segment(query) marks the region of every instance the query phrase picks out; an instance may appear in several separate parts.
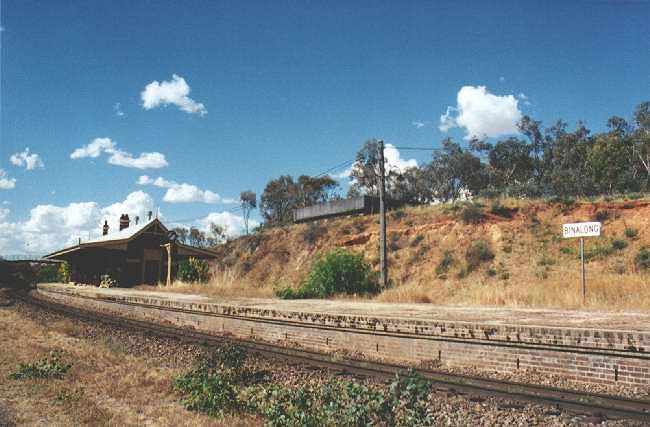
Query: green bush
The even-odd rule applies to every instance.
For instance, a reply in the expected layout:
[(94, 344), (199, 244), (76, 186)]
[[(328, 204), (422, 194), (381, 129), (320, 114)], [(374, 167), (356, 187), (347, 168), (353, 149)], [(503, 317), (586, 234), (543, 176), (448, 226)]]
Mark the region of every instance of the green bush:
[(287, 288), (278, 289), (275, 293), (278, 297), (286, 299), (299, 298), (325, 298), (335, 294), (361, 294), (377, 292), (378, 286), (369, 264), (364, 261), (363, 254), (357, 254), (344, 249), (336, 249), (323, 256), (318, 256), (313, 263), (310, 271), (298, 291)]
[(630, 227), (626, 227), (624, 232), (625, 236), (629, 239), (635, 239), (638, 235), (638, 231), (636, 228)]
[(605, 210), (598, 210), (594, 215), (594, 220), (600, 222), (604, 222), (611, 218), (611, 214), (609, 211)]
[(302, 426), (312, 427), (321, 426), (365, 426), (369, 425), (406, 426), (427, 426), (433, 424), (432, 416), (427, 409), (428, 405), (429, 383), (413, 372), (409, 372), (406, 376), (399, 376), (392, 383), (387, 391), (377, 388), (340, 380), (334, 380), (318, 386), (296, 387), (291, 388), (273, 385), (265, 389), (256, 399), (258, 410), (266, 420), (266, 425), (271, 427)]
[(512, 218), (516, 212), (518, 208), (508, 208), (504, 206), (498, 202), (494, 202), (491, 206), (490, 212), (495, 215), (500, 216), (504, 218)]
[(47, 378), (62, 379), (71, 368), (72, 365), (64, 362), (61, 353), (57, 351), (53, 351), (37, 362), (24, 364), (20, 363), (16, 372), (12, 373), (9, 377), (16, 380), (23, 379), (31, 379), (38, 378), (45, 379)]
[(424, 236), (421, 234), (419, 234), (415, 236), (411, 242), (411, 247), (415, 247), (419, 245), (424, 239)]
[(204, 283), (208, 281), (209, 277), (209, 266), (207, 261), (192, 257), (189, 258), (189, 259), (180, 263), (178, 267), (177, 278), (183, 282), (196, 283)]
[(442, 258), (436, 267), (435, 270), (436, 275), (439, 276), (445, 275), (453, 264), (455, 260), (454, 259), (452, 251), (446, 250), (443, 254)]
[(483, 221), (485, 215), (484, 214), (483, 209), (479, 206), (475, 204), (469, 204), (462, 209), (461, 213), (461, 217), (462, 221), (466, 224), (477, 224)]
[(183, 395), (181, 402), (187, 410), (194, 410), (204, 412), (211, 415), (222, 415), (235, 413), (243, 408), (244, 404), (238, 399), (236, 385), (231, 375), (227, 372), (220, 372), (200, 367), (195, 370), (188, 373), (178, 378), (174, 382), (174, 389)]
[(36, 276), (37, 283), (51, 283), (60, 282), (59, 273), (59, 267), (56, 265), (45, 265), (38, 269)]
[(490, 247), (488, 243), (484, 240), (476, 240), (468, 247), (465, 256), (466, 261), (468, 270), (471, 271), (475, 269), (485, 262), (491, 261), (495, 256)]
[[(589, 246), (585, 245), (584, 254), (585, 261), (589, 261), (593, 259), (602, 258), (606, 257), (612, 254), (615, 250), (612, 245), (599, 244), (594, 246)], [(578, 253), (578, 257), (580, 256)]]
[(407, 216), (406, 212), (404, 210), (400, 209), (393, 211), (390, 214), (391, 218), (396, 221), (401, 219)]
[(626, 241), (622, 239), (613, 239), (611, 243), (613, 249), (616, 250), (621, 250), (625, 249), (628, 245), (627, 241)]
[(650, 251), (645, 247), (641, 247), (635, 257), (635, 264), (637, 268), (642, 270), (646, 270), (650, 269)]

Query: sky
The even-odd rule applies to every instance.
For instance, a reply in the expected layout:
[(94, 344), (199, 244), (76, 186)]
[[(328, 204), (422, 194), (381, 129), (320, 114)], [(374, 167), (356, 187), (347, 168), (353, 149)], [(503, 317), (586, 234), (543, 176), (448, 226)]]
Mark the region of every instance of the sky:
[[(445, 136), (463, 143), (472, 136), (493, 139), (516, 134), (516, 123), (525, 113), (549, 126), (560, 117), (573, 126), (581, 119), (594, 131), (602, 130), (611, 115), (630, 117), (636, 105), (650, 98), (650, 2), (644, 1), (471, 1), (299, 1), (70, 1), (0, 0), (0, 255), (42, 254), (97, 235), (105, 219), (114, 230), (121, 212), (144, 217), (149, 209), (159, 213), (164, 222), (206, 228), (211, 221), (224, 225), (233, 236), (241, 232), (242, 220), (236, 204), (241, 191), (249, 189), (261, 194), (267, 181), (282, 174), (317, 174), (353, 157), (366, 139), (380, 138), (393, 146), (438, 146)], [(430, 153), (400, 151), (393, 148), (388, 157), (397, 168), (427, 162)], [(344, 194), (349, 180), (338, 171)]]

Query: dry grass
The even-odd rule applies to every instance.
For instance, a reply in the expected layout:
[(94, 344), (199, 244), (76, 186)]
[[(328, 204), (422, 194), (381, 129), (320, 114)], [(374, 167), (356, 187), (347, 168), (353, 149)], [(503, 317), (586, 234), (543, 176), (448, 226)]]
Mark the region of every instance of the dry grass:
[(611, 310), (616, 311), (645, 309), (650, 306), (650, 282), (648, 278), (629, 274), (623, 275), (608, 273), (587, 277), (586, 303), (583, 305), (582, 288), (579, 271), (575, 269), (562, 269), (549, 273), (548, 279), (531, 278), (529, 282), (518, 283), (511, 280), (503, 281), (475, 277), (474, 281), (466, 279), (461, 281), (456, 279), (436, 282), (429, 285), (413, 283), (409, 283), (397, 286), (382, 293), (375, 300), (383, 302), (417, 302), (452, 305), (470, 305), (577, 309), (582, 308)]
[(256, 286), (246, 281), (241, 279), (231, 270), (215, 271), (208, 282), (204, 284), (175, 281), (169, 287), (161, 283), (157, 287), (145, 286), (138, 286), (137, 289), (190, 294), (199, 294), (214, 297), (231, 297), (268, 298), (273, 296), (273, 289), (265, 286)]
[[(171, 379), (181, 371), (158, 365), (154, 361), (128, 355), (100, 342), (92, 342), (76, 337), (74, 322), (65, 320), (45, 326), (23, 316), (19, 311), (12, 308), (0, 308), (0, 401), (11, 419), (18, 425), (50, 425), (55, 426), (88, 425), (97, 426), (108, 425), (201, 426), (205, 425), (224, 426), (239, 426), (255, 424), (257, 420), (246, 418), (232, 418), (216, 419), (185, 410), (178, 401), (178, 397), (170, 390)], [(54, 349), (60, 350), (73, 365), (71, 372), (62, 380), (10, 380), (7, 376), (14, 371), (18, 362), (33, 362)]]
[[(483, 201), (485, 217), (479, 224), (464, 224), (460, 219), (462, 205), (406, 207), (401, 215), (388, 214), (388, 231), (392, 248), (389, 252), (389, 267), (391, 280), (398, 285), (376, 297), (381, 301), (424, 302), (443, 304), (468, 304), (529, 307), (582, 308), (582, 296), (579, 276), (578, 241), (561, 239), (561, 223), (593, 220), (602, 210), (607, 212), (602, 237), (586, 239), (587, 249), (611, 247), (612, 239), (624, 239), (628, 246), (621, 250), (610, 251), (591, 260), (587, 267), (588, 280), (587, 307), (616, 310), (631, 309), (650, 309), (648, 290), (649, 273), (635, 270), (634, 258), (640, 247), (650, 246), (650, 198), (634, 200), (600, 198), (564, 203), (535, 200), (501, 199), (499, 204), (510, 209), (511, 216), (492, 211), (493, 201)], [(320, 221), (326, 232), (314, 242), (305, 241), (304, 235), (308, 225), (300, 224), (266, 230), (263, 234), (239, 239), (219, 248), (220, 256), (217, 264), (223, 271), (207, 286), (176, 284), (170, 290), (233, 297), (271, 297), (274, 288), (296, 285), (305, 277), (314, 258), (320, 253), (340, 247), (363, 253), (372, 266), (378, 268), (378, 229), (376, 216), (358, 216)], [(467, 273), (466, 249), (476, 240), (484, 240), (494, 253), (494, 259)], [(455, 260), (443, 274), (435, 271), (445, 252), (449, 250)], [(638, 230), (638, 236), (629, 239), (624, 232), (627, 226)]]

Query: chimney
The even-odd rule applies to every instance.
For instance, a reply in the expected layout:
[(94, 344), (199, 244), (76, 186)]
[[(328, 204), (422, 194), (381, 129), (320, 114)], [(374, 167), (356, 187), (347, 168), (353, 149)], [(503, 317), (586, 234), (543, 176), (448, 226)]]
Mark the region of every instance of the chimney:
[(130, 221), (128, 214), (122, 214), (120, 218), (119, 229), (121, 231), (129, 227)]
[(102, 228), (103, 233), (101, 234), (106, 235), (107, 235), (109, 231), (109, 224), (108, 226), (107, 220), (105, 220), (105, 224), (103, 226), (103, 230)]
[(153, 215), (152, 211), (148, 211), (148, 220), (150, 221), (152, 218), (152, 213)]
[(138, 225), (139, 220), (139, 216), (136, 216), (135, 219), (135, 225)]

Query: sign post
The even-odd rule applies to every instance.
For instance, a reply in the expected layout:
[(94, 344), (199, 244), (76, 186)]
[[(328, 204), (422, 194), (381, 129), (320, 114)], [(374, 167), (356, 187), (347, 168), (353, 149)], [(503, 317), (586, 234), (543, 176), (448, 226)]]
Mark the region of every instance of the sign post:
[(602, 225), (600, 222), (585, 222), (579, 223), (563, 224), (563, 238), (573, 238), (580, 237), (580, 248), (581, 270), (582, 289), (583, 297), (583, 306), (586, 301), (586, 274), (584, 256), (584, 237), (589, 237), (600, 236)]

